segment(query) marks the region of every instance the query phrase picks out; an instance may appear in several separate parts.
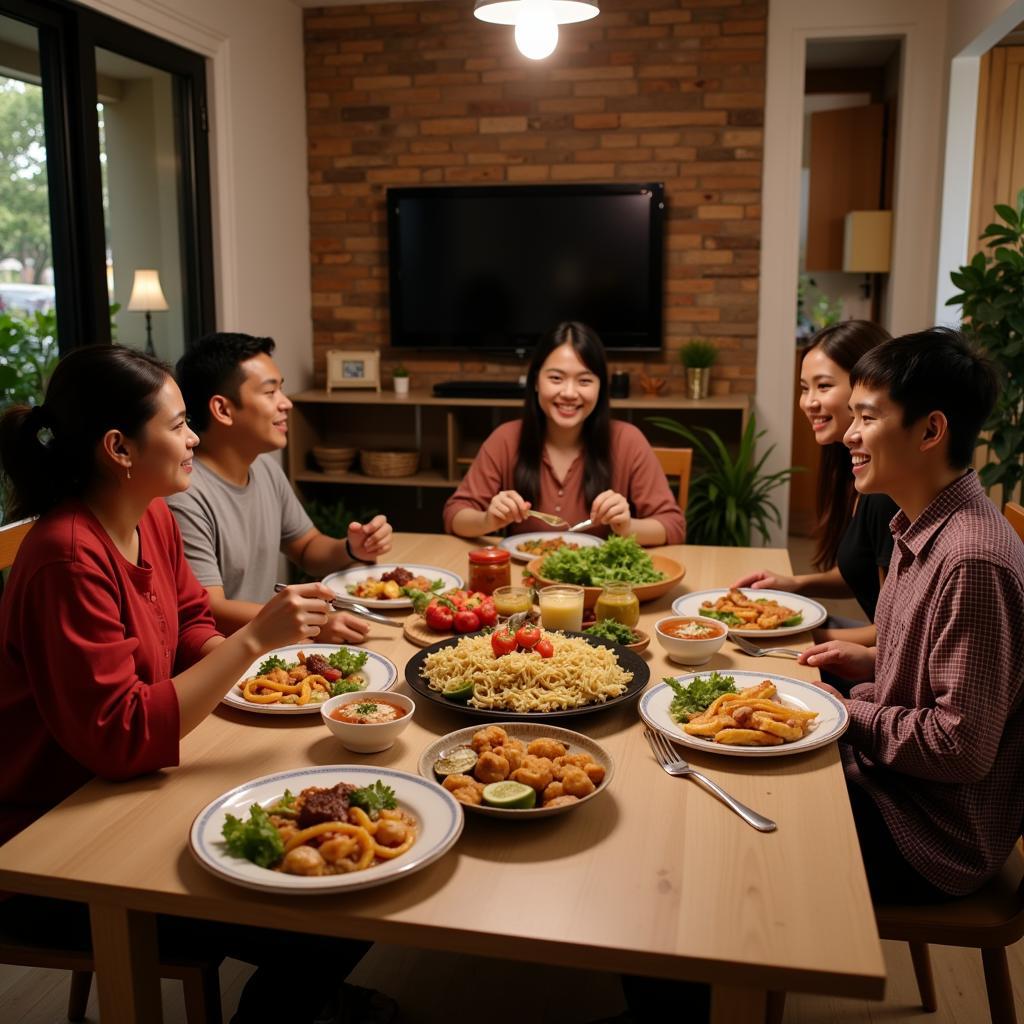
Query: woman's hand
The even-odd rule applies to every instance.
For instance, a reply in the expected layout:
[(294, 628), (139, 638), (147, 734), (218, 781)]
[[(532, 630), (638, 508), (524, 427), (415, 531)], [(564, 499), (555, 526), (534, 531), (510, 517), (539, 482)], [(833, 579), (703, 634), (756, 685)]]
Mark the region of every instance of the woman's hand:
[(321, 583), (310, 583), (284, 588), (266, 603), (246, 628), (261, 652), (309, 639), (318, 635), (328, 619), (329, 601), (335, 596), (332, 590)]
[(348, 526), (347, 537), (349, 549), (355, 558), (362, 561), (371, 561), (390, 550), (393, 530), (384, 515), (378, 515), (365, 525), (353, 522)]
[(593, 501), (590, 513), (590, 517), (595, 525), (609, 525), (616, 534), (625, 536), (631, 534), (632, 519), (627, 499), (622, 495), (612, 490), (606, 490), (597, 496)]
[(353, 643), (358, 644), (364, 641), (370, 629), (370, 624), (365, 620), (346, 612), (342, 612), (329, 615), (327, 621), (321, 629), (317, 639), (323, 643)]
[(803, 651), (798, 658), (798, 663), (820, 669), (824, 669), (844, 679), (857, 682), (868, 681), (874, 679), (876, 649), (848, 642), (835, 640), (815, 645)]
[(800, 587), (796, 577), (777, 574), (762, 570), (748, 574), (731, 585), (731, 589), (749, 588), (758, 589), (772, 589), (796, 593)]
[(512, 522), (521, 523), (527, 516), (531, 506), (519, 493), (513, 490), (499, 492), (491, 499), (487, 511), (488, 523), (487, 532), (491, 532)]

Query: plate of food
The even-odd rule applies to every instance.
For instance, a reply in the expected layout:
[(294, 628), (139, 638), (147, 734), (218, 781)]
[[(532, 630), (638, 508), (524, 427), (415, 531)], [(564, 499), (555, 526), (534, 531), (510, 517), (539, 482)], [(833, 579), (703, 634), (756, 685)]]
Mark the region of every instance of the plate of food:
[(585, 714), (636, 699), (649, 681), (649, 666), (640, 656), (614, 644), (580, 634), (542, 631), (533, 626), (523, 628), (540, 635), (525, 649), (512, 639), (509, 647), (503, 630), (442, 640), (418, 652), (405, 666), (406, 681), (415, 692), (436, 703), (480, 718), (529, 720)]
[(588, 547), (573, 551), (563, 549), (545, 557), (535, 559), (528, 564), (527, 570), (535, 580), (537, 588), (557, 583), (570, 583), (584, 586), (584, 608), (594, 608), (604, 583), (619, 581), (632, 584), (634, 592), (640, 602), (652, 600), (665, 594), (685, 575), (685, 567), (676, 561), (660, 555), (651, 555), (631, 537), (612, 536), (596, 547)]
[(634, 627), (626, 626), (615, 619), (602, 619), (584, 623), (582, 632), (586, 635), (608, 642), (619, 645), (638, 654), (647, 649), (651, 641), (650, 635), (644, 631)]
[(614, 766), (610, 755), (604, 747), (580, 733), (542, 723), (509, 722), (481, 727), (468, 727), (442, 736), (423, 751), (418, 766), (420, 774), (447, 789), (469, 812), (498, 818), (527, 819), (557, 815), (573, 809), (604, 792), (610, 783)]
[(692, 749), (730, 756), (773, 757), (802, 753), (834, 742), (846, 730), (849, 719), (845, 705), (833, 695), (806, 681), (750, 671), (731, 671), (727, 673), (707, 672), (667, 678), (643, 695), (639, 708), (642, 719), (673, 742)]
[(600, 546), (603, 542), (601, 538), (591, 534), (549, 531), (519, 533), (508, 536), (501, 541), (499, 546), (509, 551), (512, 559), (521, 562), (528, 562), (536, 558), (546, 556), (560, 550), (578, 550), (583, 548)]
[(246, 782), (215, 799), (196, 816), (190, 831), (190, 849), (201, 865), (220, 878), (248, 888), (284, 894), (325, 893), (369, 888), (415, 872), (442, 857), (459, 838), (464, 820), (459, 803), (442, 787), (410, 773), (369, 765), (335, 765), (299, 769), (271, 774)]
[(255, 713), (285, 715), (319, 713), (322, 704), (332, 696), (357, 690), (381, 692), (391, 689), (399, 678), (397, 668), (389, 659), (375, 652), (355, 647), (312, 643), (285, 647), (269, 652), (253, 663), (221, 701), (226, 705)]
[(349, 598), (369, 608), (386, 610), (411, 608), (416, 593), (437, 593), (445, 590), (462, 588), (464, 580), (455, 573), (433, 566), (408, 563), (400, 564), (392, 563), (354, 566), (328, 575), (322, 582), (342, 598)]
[(821, 604), (808, 598), (782, 591), (734, 588), (727, 590), (710, 590), (691, 593), (677, 599), (672, 603), (672, 609), (677, 615), (713, 618), (724, 623), (729, 630), (743, 636), (768, 638), (790, 635), (813, 629), (822, 624), (828, 616), (828, 612)]

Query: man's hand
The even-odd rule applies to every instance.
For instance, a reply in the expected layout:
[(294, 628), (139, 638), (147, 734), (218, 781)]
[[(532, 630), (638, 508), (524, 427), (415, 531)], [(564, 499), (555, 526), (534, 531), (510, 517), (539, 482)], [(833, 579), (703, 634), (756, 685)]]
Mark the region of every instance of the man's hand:
[(870, 681), (874, 678), (876, 649), (844, 641), (833, 641), (812, 646), (801, 653), (797, 662), (819, 669), (825, 669), (844, 679), (856, 682)]
[(834, 687), (820, 680), (810, 680), (811, 684), (828, 693), (835, 697), (841, 702), (845, 704), (849, 699)]
[(366, 524), (350, 523), (347, 532), (348, 547), (354, 557), (361, 561), (371, 562), (381, 555), (390, 550), (393, 531), (385, 516), (379, 514)]
[(370, 624), (365, 620), (346, 612), (341, 612), (329, 615), (326, 623), (321, 627), (317, 642), (322, 643), (335, 643), (339, 644), (352, 643), (358, 644), (364, 641), (370, 629)]

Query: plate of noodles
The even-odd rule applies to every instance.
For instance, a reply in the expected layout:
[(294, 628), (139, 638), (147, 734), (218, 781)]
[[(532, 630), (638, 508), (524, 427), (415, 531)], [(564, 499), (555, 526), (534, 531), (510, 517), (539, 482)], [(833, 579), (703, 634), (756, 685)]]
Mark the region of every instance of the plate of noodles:
[[(360, 647), (310, 643), (289, 646), (268, 652), (252, 664), (221, 701), (229, 707), (261, 714), (282, 715), (319, 714), (322, 703), (337, 692), (346, 692), (358, 689), (379, 692), (390, 690), (395, 684), (399, 675), (396, 666), (384, 656)], [(325, 677), (313, 669), (322, 669), (328, 673)]]
[[(541, 717), (546, 719), (590, 713), (637, 699), (649, 680), (649, 666), (640, 656), (624, 648), (583, 634), (545, 631), (554, 648), (552, 658), (542, 658), (533, 651), (520, 651), (495, 657), (487, 632), (446, 639), (421, 650), (405, 665), (406, 682), (416, 693), (438, 704), (479, 718), (531, 720)], [(455, 701), (441, 691), (455, 689), (455, 683), (474, 684), (470, 697)]]
[(724, 623), (730, 631), (749, 637), (769, 638), (797, 634), (816, 628), (828, 618), (827, 610), (819, 603), (803, 596), (776, 590), (745, 588), (727, 590), (721, 589), (695, 592), (676, 599), (671, 606), (676, 615), (691, 616), (697, 615), (715, 618)]
[(536, 558), (543, 557), (563, 548), (575, 549), (600, 546), (603, 542), (601, 538), (591, 534), (550, 531), (511, 534), (502, 540), (499, 546), (509, 551), (512, 559), (521, 562), (528, 562)]
[[(356, 890), (380, 885), (425, 868), (445, 854), (458, 839), (464, 823), (460, 805), (443, 787), (410, 773), (372, 765), (332, 765), (274, 773), (248, 781), (215, 799), (197, 815), (190, 830), (189, 847), (201, 865), (216, 876), (247, 888), (284, 894), (325, 893)], [(352, 795), (358, 790), (370, 797), (361, 801)]]

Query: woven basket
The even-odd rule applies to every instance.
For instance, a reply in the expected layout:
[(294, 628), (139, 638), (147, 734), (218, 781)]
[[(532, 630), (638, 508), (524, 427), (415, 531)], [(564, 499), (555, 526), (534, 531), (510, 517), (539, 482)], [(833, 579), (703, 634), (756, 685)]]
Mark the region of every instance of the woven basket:
[(366, 475), (374, 477), (395, 477), (410, 476), (417, 472), (419, 465), (419, 451), (379, 451), (361, 450), (360, 455), (362, 467)]
[(350, 447), (313, 446), (312, 452), (314, 459), (325, 473), (344, 473), (351, 467), (356, 455), (356, 448)]

